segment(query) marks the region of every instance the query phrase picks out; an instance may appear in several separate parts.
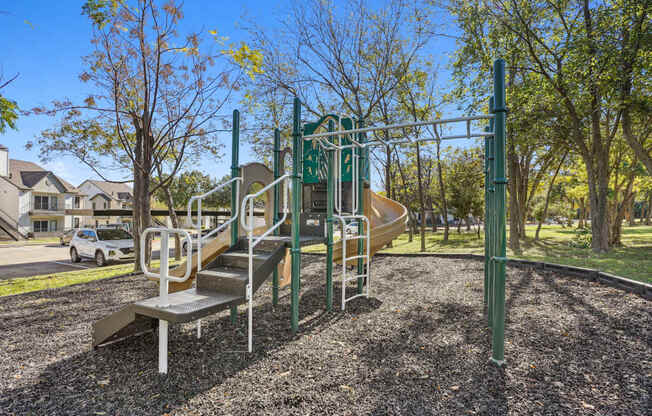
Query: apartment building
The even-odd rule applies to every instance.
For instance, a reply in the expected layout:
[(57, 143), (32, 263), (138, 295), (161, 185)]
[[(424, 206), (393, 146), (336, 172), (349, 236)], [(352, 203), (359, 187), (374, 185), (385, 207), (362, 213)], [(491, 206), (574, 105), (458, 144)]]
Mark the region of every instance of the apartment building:
[(55, 235), (64, 230), (80, 226), (82, 217), (69, 214), (67, 210), (84, 208), (84, 195), (80, 190), (56, 175), (32, 162), (13, 159), (9, 159), (9, 148), (0, 145), (0, 232), (14, 239), (50, 236)]
[[(129, 186), (123, 183), (115, 183), (88, 179), (81, 183), (77, 188), (85, 195), (86, 201), (86, 208), (97, 210), (110, 210), (127, 209), (131, 210), (133, 201), (133, 191)], [(117, 214), (112, 216), (97, 216), (84, 218), (84, 226), (93, 226), (97, 227), (102, 225), (120, 223), (130, 223), (132, 219), (131, 215), (121, 216)]]

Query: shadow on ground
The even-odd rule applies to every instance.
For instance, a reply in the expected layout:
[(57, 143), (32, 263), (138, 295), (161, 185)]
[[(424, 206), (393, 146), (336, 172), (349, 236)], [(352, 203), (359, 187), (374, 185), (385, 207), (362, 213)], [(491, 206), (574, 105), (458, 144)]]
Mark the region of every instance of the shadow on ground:
[(290, 331), (288, 291), (275, 309), (270, 302), (271, 289), (266, 285), (255, 297), (254, 320), (254, 353), (246, 354), (246, 315), (242, 307), (237, 325), (232, 325), (226, 312), (204, 321), (201, 340), (196, 338), (193, 324), (173, 326), (170, 332), (169, 376), (157, 375), (157, 338), (154, 332), (90, 351), (90, 323), (125, 304), (157, 292), (145, 279), (117, 279), (26, 295), (0, 305), (0, 312), (8, 312), (8, 318), (0, 322), (0, 351), (6, 347), (6, 359), (0, 360), (0, 409), (5, 413), (70, 414), (194, 414), (484, 414), (589, 414), (611, 412), (633, 415), (646, 413), (650, 398), (650, 339), (648, 335), (652, 312), (646, 301), (611, 288), (532, 270), (508, 270), (506, 369), (499, 369), (489, 363), (491, 339), (482, 306), (482, 262), (431, 258), (381, 258), (375, 263), (373, 298), (352, 300), (345, 312), (339, 311), (340, 288), (336, 284), (334, 310), (326, 313), (323, 257), (305, 256), (303, 262), (300, 332), (294, 336)]

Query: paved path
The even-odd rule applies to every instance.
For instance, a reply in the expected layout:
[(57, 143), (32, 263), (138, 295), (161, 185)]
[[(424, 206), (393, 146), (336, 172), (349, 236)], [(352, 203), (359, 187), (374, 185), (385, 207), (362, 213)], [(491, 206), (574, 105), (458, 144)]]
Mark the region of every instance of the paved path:
[[(80, 270), (97, 267), (93, 261), (84, 259), (81, 263), (71, 263), (69, 253), (69, 247), (64, 247), (55, 243), (40, 245), (14, 246), (4, 247), (0, 246), (0, 280), (20, 277), (24, 277), (78, 270)], [(153, 258), (159, 258), (159, 242), (155, 240), (154, 247)], [(130, 263), (130, 260), (120, 263)], [(175, 245), (172, 240), (171, 246)], [(171, 248), (171, 256), (173, 252)]]

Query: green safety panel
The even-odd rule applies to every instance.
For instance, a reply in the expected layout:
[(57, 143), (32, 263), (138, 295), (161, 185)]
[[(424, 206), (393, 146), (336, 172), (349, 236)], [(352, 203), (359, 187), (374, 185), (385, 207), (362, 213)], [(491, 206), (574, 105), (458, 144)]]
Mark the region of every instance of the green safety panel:
[[(306, 184), (324, 183), (327, 179), (327, 156), (325, 152), (316, 140), (312, 140), (303, 142), (303, 182)], [(335, 129), (338, 129), (338, 115), (328, 115), (321, 117), (318, 122), (304, 124), (304, 136), (312, 134), (322, 127), (323, 131), (327, 131), (328, 122), (332, 120), (335, 124)], [(342, 182), (350, 182), (352, 177), (352, 148), (342, 150)], [(353, 124), (351, 118), (342, 118), (342, 126), (345, 130), (349, 130), (353, 128)], [(344, 138), (341, 144), (346, 145), (351, 143), (349, 139)], [(368, 179), (368, 168), (363, 169), (365, 179)], [(329, 138), (332, 143), (336, 138)]]

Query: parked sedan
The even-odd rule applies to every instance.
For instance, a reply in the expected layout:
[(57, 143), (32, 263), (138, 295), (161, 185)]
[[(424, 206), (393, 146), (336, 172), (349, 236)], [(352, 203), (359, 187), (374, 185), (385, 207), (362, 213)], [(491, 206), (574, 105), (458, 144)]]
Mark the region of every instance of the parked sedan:
[(61, 245), (64, 246), (69, 245), (71, 241), (77, 230), (78, 229), (72, 229), (65, 231), (59, 236), (60, 242)]
[(128, 259), (133, 259), (134, 253), (134, 241), (132, 235), (121, 229), (80, 229), (75, 234), (70, 243), (70, 251), (71, 261), (75, 263), (80, 262), (82, 258), (94, 259), (96, 263), (100, 267), (106, 265), (108, 261), (112, 261)]

